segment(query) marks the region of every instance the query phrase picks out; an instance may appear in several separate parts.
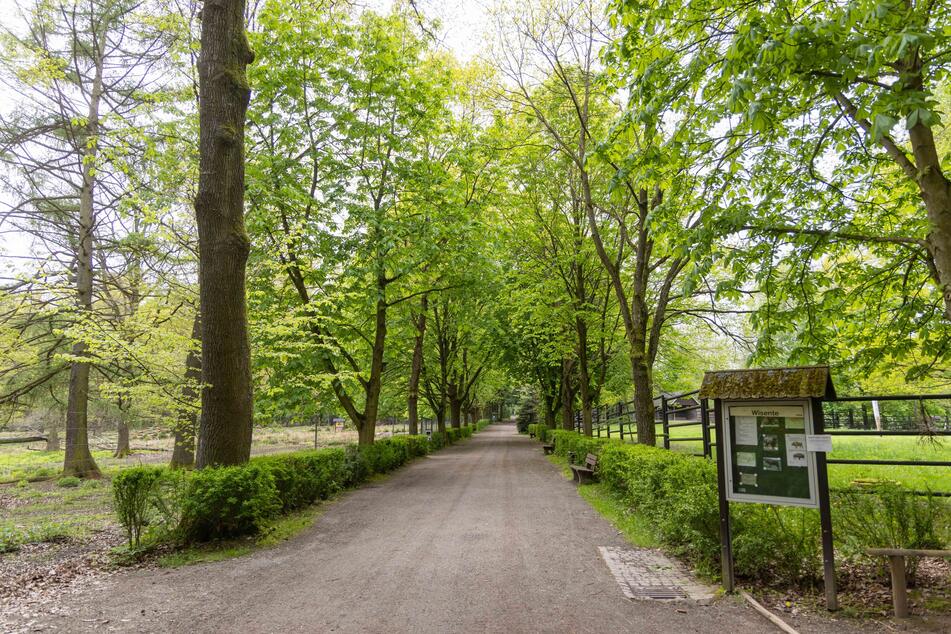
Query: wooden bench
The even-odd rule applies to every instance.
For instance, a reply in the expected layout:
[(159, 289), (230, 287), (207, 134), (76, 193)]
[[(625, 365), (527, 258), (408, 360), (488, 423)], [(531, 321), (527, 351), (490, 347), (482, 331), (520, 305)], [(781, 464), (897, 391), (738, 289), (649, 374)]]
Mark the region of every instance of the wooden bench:
[(873, 548), (866, 551), (870, 556), (883, 556), (888, 558), (891, 577), (893, 602), (896, 617), (902, 618), (908, 616), (907, 595), (907, 587), (905, 571), (905, 557), (932, 557), (951, 558), (951, 550), (898, 549), (892, 548)]
[(590, 453), (586, 457), (583, 465), (570, 465), (573, 475), (573, 480), (579, 484), (589, 483), (594, 481), (595, 470), (597, 463), (597, 456)]
[(535, 438), (536, 436), (535, 432), (531, 430), (529, 432), (529, 437), (531, 438)]
[(549, 455), (553, 454), (555, 447), (554, 441), (553, 440), (548, 443), (541, 446), (545, 455)]

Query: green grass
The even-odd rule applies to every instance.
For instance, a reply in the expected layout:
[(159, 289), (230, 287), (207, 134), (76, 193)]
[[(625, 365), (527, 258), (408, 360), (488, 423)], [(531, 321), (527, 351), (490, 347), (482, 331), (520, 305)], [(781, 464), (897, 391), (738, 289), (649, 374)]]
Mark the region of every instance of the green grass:
[[(660, 546), (659, 542), (651, 529), (651, 524), (648, 518), (638, 514), (625, 504), (621, 497), (601, 483), (582, 484), (577, 487), (579, 495), (612, 524), (634, 546), (649, 548), (656, 548)], [(548, 455), (549, 461), (561, 468), (563, 476), (570, 480), (572, 475), (566, 459), (553, 455)]]
[(649, 519), (631, 510), (620, 497), (603, 485), (598, 483), (578, 486), (579, 495), (612, 524), (633, 546), (648, 548), (656, 548), (661, 545), (653, 533)]

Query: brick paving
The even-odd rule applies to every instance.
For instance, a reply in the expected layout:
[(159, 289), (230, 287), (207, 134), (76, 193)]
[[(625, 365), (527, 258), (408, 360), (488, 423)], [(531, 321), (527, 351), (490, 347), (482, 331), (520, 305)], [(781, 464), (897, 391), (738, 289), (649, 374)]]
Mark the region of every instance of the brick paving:
[(708, 604), (714, 597), (714, 588), (701, 582), (680, 562), (670, 558), (657, 550), (647, 549), (612, 547), (601, 546), (599, 550), (603, 559), (626, 597), (632, 599), (665, 600), (690, 600), (702, 604)]

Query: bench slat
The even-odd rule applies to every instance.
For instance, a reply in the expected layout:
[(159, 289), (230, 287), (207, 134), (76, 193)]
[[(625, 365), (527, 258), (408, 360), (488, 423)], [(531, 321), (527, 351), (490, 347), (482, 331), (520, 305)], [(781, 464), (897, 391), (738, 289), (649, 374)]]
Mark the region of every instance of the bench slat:
[(951, 557), (951, 550), (908, 549), (894, 548), (871, 548), (866, 551), (870, 556), (898, 556), (921, 557)]

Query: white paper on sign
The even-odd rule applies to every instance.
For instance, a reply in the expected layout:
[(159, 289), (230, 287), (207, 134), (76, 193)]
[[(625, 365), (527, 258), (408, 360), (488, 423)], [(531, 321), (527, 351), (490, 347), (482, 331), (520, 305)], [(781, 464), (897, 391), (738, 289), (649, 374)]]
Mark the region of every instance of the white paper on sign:
[(737, 452), (736, 456), (737, 460), (737, 465), (743, 467), (756, 467), (757, 465), (756, 452)]
[(757, 417), (748, 416), (740, 416), (735, 418), (736, 445), (753, 446), (758, 446), (758, 433)]
[(787, 465), (791, 467), (807, 467), (806, 450), (806, 436), (802, 434), (788, 434), (785, 436), (786, 448), (786, 457)]
[(823, 434), (809, 434), (806, 439), (807, 450), (811, 452), (832, 452), (832, 439), (831, 435)]

